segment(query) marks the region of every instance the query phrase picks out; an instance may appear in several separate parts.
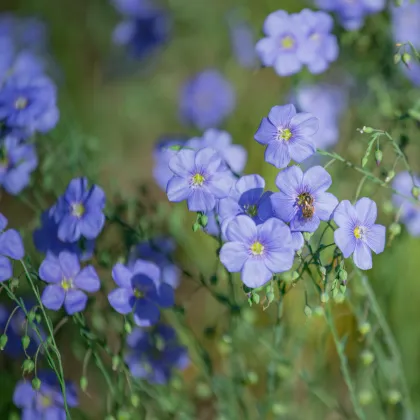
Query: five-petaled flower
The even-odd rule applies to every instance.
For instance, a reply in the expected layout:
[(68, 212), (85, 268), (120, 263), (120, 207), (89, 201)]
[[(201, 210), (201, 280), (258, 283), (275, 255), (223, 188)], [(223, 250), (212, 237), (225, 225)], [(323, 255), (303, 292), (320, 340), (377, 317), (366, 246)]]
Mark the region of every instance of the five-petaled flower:
[(105, 222), (105, 218), (103, 211), (105, 204), (105, 195), (103, 190), (95, 184), (88, 189), (88, 182), (85, 177), (72, 179), (69, 184), (64, 194), (59, 198), (54, 210), (54, 218), (58, 226), (58, 238), (64, 242), (75, 242), (82, 236), (88, 239), (94, 239), (100, 234)]
[(285, 222), (290, 223), (290, 227), (292, 231), (314, 232), (318, 227), (321, 220), (325, 221), (329, 220), (338, 203), (337, 197), (325, 191), (332, 185), (332, 178), (322, 166), (315, 166), (309, 169), (304, 174), (300, 168), (296, 166), (292, 166), (280, 172), (276, 179), (276, 184), (280, 191), (271, 195), (271, 201), (275, 215)]
[(86, 306), (88, 298), (85, 292), (97, 292), (100, 288), (100, 280), (93, 266), (89, 265), (81, 269), (77, 256), (67, 251), (62, 251), (56, 256), (49, 253), (41, 264), (39, 271), (40, 278), (50, 284), (44, 289), (41, 300), (46, 308), (57, 311), (62, 307), (63, 303), (67, 313), (70, 315), (84, 310)]
[(315, 153), (315, 146), (312, 137), (316, 132), (318, 128), (318, 119), (308, 113), (297, 113), (295, 107), (290, 104), (282, 106), (274, 106), (271, 110), (266, 118), (263, 118), (257, 131), (254, 137), (257, 142), (267, 146), (265, 153), (265, 160), (271, 164), (278, 168), (284, 168), (290, 163), (291, 159), (299, 163), (303, 161)]
[(343, 254), (346, 259), (352, 254), (355, 265), (361, 269), (366, 270), (372, 268), (372, 259), (371, 250), (377, 254), (384, 252), (386, 227), (375, 223), (377, 216), (377, 207), (375, 202), (368, 198), (360, 198), (354, 206), (347, 200), (342, 201), (338, 206), (334, 212), (334, 221), (340, 227), (334, 231), (335, 242)]
[(280, 220), (275, 218), (270, 218), (262, 224), (258, 225), (247, 215), (240, 215), (231, 221), (227, 228), (226, 234), (228, 242), (223, 245), (220, 252), (220, 260), (229, 272), (241, 272), (241, 277), (244, 284), (249, 287), (254, 288), (260, 287), (269, 281), (274, 273), (278, 273), (287, 271), (292, 267), (294, 258), (294, 251), (292, 245), (292, 240), (289, 227)]
[(151, 262), (142, 260), (137, 260), (134, 264), (131, 269), (118, 262), (113, 268), (112, 273), (114, 281), (119, 287), (109, 293), (108, 299), (112, 307), (118, 312), (125, 315), (133, 313), (135, 323), (140, 326), (147, 327), (155, 324), (158, 322), (160, 315), (159, 307), (166, 308), (173, 306), (174, 302), (174, 292), (171, 286), (165, 283), (161, 282), (161, 275), (159, 267), (155, 264)]
[(173, 157), (169, 163), (170, 168), (175, 175), (172, 178), (168, 183), (167, 188), (168, 199), (173, 202), (178, 202), (186, 200), (190, 211), (200, 211), (207, 212), (214, 209), (217, 200), (228, 196), (233, 181), (231, 172), (227, 170), (225, 165), (219, 153), (215, 150), (211, 148), (203, 148), (198, 151), (194, 151), (189, 149), (182, 149)]

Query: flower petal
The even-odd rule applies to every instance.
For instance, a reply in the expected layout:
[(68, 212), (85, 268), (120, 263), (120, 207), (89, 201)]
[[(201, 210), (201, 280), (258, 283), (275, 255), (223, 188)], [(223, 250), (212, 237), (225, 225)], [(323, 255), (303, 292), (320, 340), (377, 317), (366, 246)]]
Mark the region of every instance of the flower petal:
[(204, 172), (210, 174), (212, 174), (217, 171), (220, 166), (222, 162), (222, 159), (220, 155), (215, 149), (208, 147), (201, 149), (196, 153), (195, 160), (195, 166), (198, 173)]
[(290, 156), (294, 161), (299, 163), (305, 160), (311, 156), (317, 151), (313, 142), (313, 141), (303, 137), (296, 137), (291, 141), (289, 143), (289, 150)]
[(289, 164), (291, 159), (288, 146), (285, 142), (276, 140), (269, 143), (265, 151), (264, 158), (266, 162), (271, 164), (277, 168), (285, 168)]
[(292, 240), (292, 246), (295, 251), (300, 250), (304, 245), (304, 238), (302, 233), (300, 232), (291, 232)]
[(220, 199), (224, 198), (228, 196), (231, 189), (234, 181), (229, 172), (218, 172), (211, 176), (208, 182), (208, 189), (216, 198)]
[(290, 123), (290, 127), (295, 135), (305, 137), (314, 135), (318, 130), (319, 124), (319, 120), (311, 114), (306, 112), (302, 112), (295, 115), (292, 119)]
[(298, 209), (296, 205), (295, 199), (287, 195), (283, 192), (279, 192), (277, 193), (273, 193), (270, 198), (272, 206), (272, 210), (276, 217), (287, 223), (288, 223), (294, 218), (296, 214)]
[(273, 38), (266, 37), (259, 40), (256, 45), (256, 52), (261, 61), (264, 66), (273, 66), (274, 63), (278, 54), (278, 46)]
[(90, 239), (94, 239), (98, 237), (104, 226), (105, 222), (105, 216), (100, 209), (95, 209), (94, 211), (88, 212), (80, 219), (80, 229), (81, 233), (85, 238)]
[(116, 284), (120, 287), (124, 288), (131, 289), (131, 282), (132, 272), (124, 265), (120, 263), (116, 263), (118, 264), (115, 264), (112, 270), (112, 277)]
[(79, 239), (81, 235), (79, 223), (79, 219), (69, 214), (63, 217), (59, 223), (58, 228), (58, 237), (61, 241), (66, 242), (75, 242)]
[(291, 237), (290, 228), (282, 221), (276, 218), (270, 218), (263, 223), (257, 226), (258, 238), (259, 241), (270, 250), (281, 248), (289, 247), (291, 244)]
[(58, 258), (64, 277), (68, 279), (74, 278), (80, 271), (80, 266), (79, 261), (77, 255), (66, 251), (61, 251)]
[(278, 131), (277, 127), (271, 123), (269, 119), (267, 118), (263, 118), (254, 136), (254, 139), (259, 143), (265, 145), (263, 144), (268, 144), (273, 141), (277, 139)]
[(248, 287), (252, 288), (256, 288), (260, 287), (268, 282), (271, 278), (273, 273), (267, 268), (265, 264), (263, 259), (259, 259), (249, 258), (245, 263), (242, 269), (241, 276), (243, 283)]
[(223, 245), (220, 251), (220, 260), (227, 270), (232, 273), (241, 271), (245, 262), (249, 256), (247, 247), (243, 243), (239, 242), (228, 242)]
[(20, 381), (17, 385), (14, 392), (13, 397), (13, 403), (19, 408), (31, 408), (34, 403), (36, 395), (36, 391), (33, 388), (30, 381)]
[(74, 284), (80, 289), (89, 292), (97, 292), (100, 288), (100, 280), (95, 269), (91, 264), (81, 270), (79, 274), (74, 278)]
[(357, 218), (361, 225), (366, 226), (370, 226), (374, 224), (376, 220), (377, 216), (377, 207), (375, 202), (368, 198), (364, 197), (359, 199), (355, 205), (356, 215), (357, 213)]
[(360, 241), (357, 241), (353, 257), (354, 262), (357, 267), (363, 270), (367, 270), (372, 268), (372, 258), (371, 251), (367, 245), (363, 241), (359, 240)]
[(73, 203), (77, 203), (82, 201), (84, 197), (84, 194), (87, 188), (88, 182), (86, 177), (80, 177), (74, 179), (70, 181), (64, 195), (68, 202)]
[(169, 284), (163, 283), (159, 285), (158, 291), (158, 295), (157, 302), (156, 302), (160, 307), (164, 308), (168, 308), (173, 306), (175, 302), (174, 291), (172, 287)]
[(265, 256), (265, 264), (268, 269), (274, 273), (279, 273), (287, 271), (291, 269), (293, 265), (294, 260), (295, 250), (291, 247), (289, 248), (281, 248), (274, 251), (268, 251)]
[(243, 211), (242, 210), (237, 201), (230, 197), (226, 197), (228, 198), (221, 199), (219, 202), (218, 209), (219, 217), (222, 222), (227, 218), (229, 217), (233, 217), (241, 213)]
[(204, 212), (208, 212), (214, 209), (216, 202), (214, 195), (210, 193), (207, 189), (201, 188), (196, 188), (192, 190), (187, 202), (189, 211), (193, 211), (196, 212), (200, 211)]
[(125, 315), (132, 312), (132, 308), (131, 301), (133, 294), (131, 290), (124, 288), (118, 288), (111, 291), (108, 295), (108, 299), (111, 306), (118, 312)]
[(68, 314), (71, 315), (75, 313), (83, 311), (85, 308), (88, 300), (87, 296), (83, 291), (75, 289), (71, 289), (67, 291), (65, 298), (64, 306)]
[(132, 270), (133, 274), (143, 274), (154, 282), (155, 285), (158, 285), (160, 280), (161, 272), (160, 268), (157, 264), (153, 262), (140, 259), (137, 259)]
[(309, 190), (308, 193), (314, 194), (317, 192), (324, 192), (330, 187), (332, 183), (332, 179), (329, 173), (321, 166), (315, 166), (308, 169), (303, 176), (303, 180), (302, 184), (307, 186)]
[(369, 247), (377, 254), (382, 253), (384, 250), (385, 244), (386, 230), (385, 226), (376, 224), (368, 228), (366, 238), (366, 242)]
[(265, 20), (263, 26), (263, 30), (265, 34), (274, 37), (280, 34), (284, 31), (284, 27), (288, 24), (289, 16), (287, 12), (282, 10), (279, 10), (269, 14)]
[(180, 177), (187, 178), (191, 175), (195, 168), (195, 156), (196, 154), (194, 150), (186, 149), (182, 149), (172, 157), (169, 162), (169, 167), (174, 174)]
[(339, 204), (334, 211), (333, 215), (334, 221), (338, 226), (343, 228), (354, 229), (357, 223), (357, 217), (355, 209), (348, 200), (342, 200)]
[(59, 283), (63, 280), (64, 276), (63, 271), (58, 259), (52, 255), (48, 255), (43, 261), (39, 269), (39, 274), (41, 279), (49, 283)]
[(54, 285), (48, 285), (44, 290), (42, 294), (41, 300), (44, 306), (49, 309), (57, 311), (62, 307), (65, 297), (65, 293), (63, 289), (60, 285)]
[(138, 299), (135, 306), (134, 311), (134, 320), (137, 325), (141, 327), (148, 327), (153, 325), (157, 323), (160, 317), (160, 313), (159, 309), (156, 304), (150, 301), (143, 299)]
[(302, 183), (303, 179), (303, 171), (297, 166), (295, 165), (285, 169), (278, 174), (275, 182), (280, 191), (284, 192), (287, 195), (294, 199), (297, 197), (299, 189)]
[(304, 218), (301, 212), (298, 212), (291, 222), (290, 225), (291, 230), (294, 231), (308, 232), (312, 232), (316, 231), (319, 226), (320, 222), (320, 220), (315, 213), (312, 217), (313, 218)]
[(0, 255), (0, 282), (2, 282), (10, 279), (13, 275), (13, 269), (11, 261), (8, 258), (4, 256)]
[(187, 199), (192, 192), (192, 188), (191, 190), (190, 185), (189, 179), (177, 176), (173, 176), (167, 183), (166, 191), (169, 201), (174, 202), (180, 202)]
[(0, 254), (4, 255), (16, 260), (21, 260), (24, 256), (24, 249), (22, 240), (20, 235), (17, 231), (13, 229), (9, 229), (0, 235)]
[(295, 105), (289, 104), (287, 105), (279, 105), (272, 107), (268, 115), (269, 121), (277, 128), (285, 128), (289, 127), (289, 125), (292, 119), (296, 114), (296, 110)]
[(280, 76), (289, 76), (298, 72), (299, 72), (302, 67), (302, 64), (294, 54), (286, 53), (288, 54), (279, 54), (276, 59), (274, 63), (274, 69), (276, 73)]
[(229, 241), (238, 242), (243, 243), (246, 247), (249, 243), (250, 245), (257, 236), (257, 228), (255, 223), (249, 216), (243, 215), (239, 215), (232, 220), (227, 227), (226, 234)]
[(321, 220), (326, 221), (330, 220), (331, 216), (338, 204), (338, 200), (333, 194), (329, 193), (320, 193), (315, 196), (315, 213)]
[(348, 258), (354, 251), (356, 246), (356, 239), (352, 231), (346, 228), (342, 227), (334, 230), (334, 240), (336, 244), (343, 254), (344, 258)]

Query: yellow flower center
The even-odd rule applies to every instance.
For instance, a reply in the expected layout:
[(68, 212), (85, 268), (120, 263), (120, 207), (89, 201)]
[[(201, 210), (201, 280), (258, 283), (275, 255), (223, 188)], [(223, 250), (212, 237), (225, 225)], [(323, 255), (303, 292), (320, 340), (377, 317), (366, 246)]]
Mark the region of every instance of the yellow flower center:
[(28, 104), (28, 100), (24, 97), (19, 97), (15, 100), (14, 105), (15, 109), (22, 110), (26, 108)]
[(245, 212), (251, 217), (255, 217), (257, 214), (258, 210), (256, 205), (250, 205), (245, 207)]
[(356, 227), (354, 230), (354, 235), (356, 239), (361, 239), (363, 235), (363, 231), (360, 227)]
[(202, 186), (205, 180), (204, 176), (198, 173), (192, 177), (192, 184), (195, 186)]
[(293, 48), (293, 47), (295, 43), (294, 39), (290, 36), (284, 36), (281, 41), (281, 45), (283, 49), (289, 49)]
[(40, 403), (42, 407), (46, 408), (51, 406), (52, 404), (52, 398), (50, 396), (42, 395), (40, 399)]
[(79, 218), (82, 217), (85, 212), (85, 208), (82, 203), (77, 203), (72, 205), (72, 215)]
[(291, 139), (292, 135), (292, 133), (290, 129), (286, 128), (287, 129), (280, 129), (279, 132), (279, 138), (285, 141), (289, 141)]
[(135, 288), (133, 292), (135, 297), (135, 298), (139, 299), (144, 297), (145, 295), (143, 291), (136, 288)]
[(73, 287), (73, 283), (72, 279), (63, 279), (61, 283), (62, 288), (66, 291), (67, 291)]
[(252, 244), (250, 249), (252, 254), (255, 255), (262, 255), (264, 251), (264, 247), (265, 248), (260, 242), (257, 241)]

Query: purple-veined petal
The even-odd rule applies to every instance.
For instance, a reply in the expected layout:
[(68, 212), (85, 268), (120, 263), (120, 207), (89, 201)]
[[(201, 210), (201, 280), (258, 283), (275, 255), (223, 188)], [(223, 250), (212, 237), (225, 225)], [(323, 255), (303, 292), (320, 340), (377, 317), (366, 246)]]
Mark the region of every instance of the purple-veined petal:
[(131, 283), (132, 273), (127, 267), (120, 263), (116, 263), (118, 264), (115, 264), (112, 270), (112, 277), (116, 284), (120, 287), (124, 288), (131, 289)]
[(367, 231), (366, 238), (366, 242), (369, 247), (377, 254), (384, 252), (385, 244), (386, 230), (385, 226), (376, 224), (369, 227)]
[(294, 105), (290, 104), (286, 105), (279, 105), (272, 107), (268, 115), (269, 121), (277, 128), (285, 128), (289, 127), (290, 122), (296, 114), (296, 110)]
[(330, 187), (332, 183), (332, 179), (329, 173), (321, 166), (315, 166), (308, 169), (305, 173), (303, 179), (303, 184), (309, 187), (309, 192), (313, 194), (317, 192), (324, 192)]
[(264, 145), (269, 143), (277, 139), (278, 134), (278, 130), (276, 126), (272, 124), (268, 118), (263, 118), (254, 136), (254, 139), (259, 143)]
[(270, 218), (271, 217), (275, 217), (271, 201), (271, 195), (274, 193), (270, 191), (265, 191), (267, 192), (264, 192), (260, 199), (258, 206), (258, 212), (257, 214), (260, 221), (264, 221)]
[(289, 152), (290, 156), (294, 161), (299, 163), (305, 160), (311, 156), (317, 151), (313, 142), (313, 141), (303, 137), (297, 137), (289, 142)]
[(150, 301), (143, 299), (137, 299), (134, 309), (134, 320), (137, 325), (141, 327), (148, 327), (153, 325), (157, 323), (160, 317), (160, 313), (159, 309), (156, 304)]
[(108, 294), (108, 298), (109, 302), (114, 309), (118, 312), (125, 315), (131, 313), (132, 309), (131, 300), (133, 296), (133, 292), (131, 290), (124, 288), (117, 288), (112, 291)]
[(264, 256), (265, 258), (265, 265), (271, 272), (275, 273), (279, 273), (287, 271), (291, 269), (293, 265), (294, 260), (295, 250), (291, 247), (287, 248), (280, 248), (273, 251), (269, 250), (267, 252)]
[(64, 277), (68, 279), (74, 278), (80, 271), (80, 266), (78, 258), (76, 254), (71, 253), (67, 251), (63, 251), (59, 254), (58, 258)]
[(310, 232), (314, 232), (319, 227), (320, 221), (320, 220), (315, 213), (311, 218), (304, 218), (301, 213), (302, 212), (298, 212), (291, 222), (290, 225), (291, 230), (293, 231)]
[(64, 302), (64, 306), (68, 314), (71, 315), (75, 313), (83, 311), (85, 308), (88, 300), (87, 296), (83, 291), (75, 289), (71, 289), (67, 291)]
[(354, 228), (357, 222), (357, 217), (355, 209), (348, 200), (342, 200), (336, 208), (333, 214), (334, 221), (339, 227), (343, 227)]
[(235, 144), (228, 147), (226, 151), (223, 155), (226, 162), (231, 170), (236, 173), (240, 173), (244, 170), (247, 160), (248, 153), (244, 147), (240, 145)]
[(91, 210), (92, 209), (98, 210), (99, 209), (103, 209), (105, 205), (105, 202), (106, 198), (105, 193), (102, 188), (96, 185), (93, 185), (90, 190), (87, 199), (86, 199), (84, 204), (86, 208), (87, 209)]
[(304, 238), (302, 233), (300, 232), (291, 232), (292, 240), (292, 248), (296, 251), (301, 249), (304, 245)]
[(243, 243), (237, 242), (228, 242), (223, 245), (220, 251), (220, 259), (222, 263), (229, 272), (239, 272), (242, 268), (249, 255), (247, 247)]
[(65, 292), (61, 286), (55, 284), (53, 285), (48, 285), (44, 290), (42, 294), (41, 300), (44, 306), (49, 309), (55, 311), (59, 310), (62, 306), (65, 298)]
[(13, 275), (13, 269), (11, 261), (8, 258), (4, 256), (0, 255), (0, 282), (2, 282), (10, 279)]
[(289, 164), (291, 159), (288, 146), (285, 142), (281, 141), (273, 141), (267, 145), (267, 149), (266, 147), (264, 158), (266, 162), (271, 164), (277, 168), (285, 168)]
[(217, 171), (220, 166), (222, 162), (221, 155), (215, 149), (208, 147), (201, 149), (196, 153), (195, 160), (195, 166), (197, 171), (201, 173), (202, 171), (207, 173), (212, 174)]
[(241, 213), (242, 211), (237, 201), (230, 197), (226, 197), (228, 198), (221, 199), (219, 202), (218, 208), (219, 216), (222, 222), (227, 218), (229, 217), (233, 217)]
[(100, 280), (96, 272), (95, 268), (91, 265), (89, 265), (81, 270), (79, 274), (74, 278), (74, 284), (80, 289), (84, 291), (91, 292), (97, 292), (100, 288)]
[(161, 271), (158, 265), (153, 262), (140, 259), (137, 259), (132, 270), (133, 274), (143, 274), (154, 282), (155, 285), (158, 285), (160, 280), (161, 272)]
[(174, 174), (180, 177), (187, 178), (192, 174), (195, 169), (195, 154), (196, 154), (194, 150), (186, 149), (182, 149), (172, 157), (169, 162), (169, 167)]
[(291, 246), (291, 237), (290, 228), (282, 221), (278, 219), (273, 217), (265, 221), (264, 223), (257, 226), (257, 232), (258, 240), (265, 246), (270, 250), (289, 247)]
[(290, 127), (294, 135), (303, 137), (310, 136), (314, 135), (318, 130), (319, 126), (319, 120), (311, 114), (306, 112), (302, 112), (295, 115), (292, 119), (290, 123)]
[(321, 220), (326, 221), (330, 220), (331, 216), (338, 204), (338, 200), (333, 194), (329, 193), (318, 193), (315, 198), (315, 210), (316, 214)]
[(302, 183), (303, 179), (303, 172), (298, 166), (294, 165), (285, 169), (278, 174), (276, 180), (276, 185), (279, 189), (279, 190), (283, 192), (287, 195), (294, 199), (297, 197), (299, 189)]
[(85, 238), (90, 239), (95, 239), (99, 235), (102, 230), (105, 223), (105, 216), (102, 212), (97, 209), (94, 211), (85, 214), (80, 220), (79, 228), (81, 233)]
[(242, 269), (241, 274), (241, 278), (244, 284), (248, 287), (252, 288), (256, 288), (260, 287), (268, 282), (271, 278), (273, 273), (267, 268), (264, 262), (264, 259), (250, 258), (245, 263)]
[(247, 175), (243, 176), (236, 181), (235, 187), (236, 191), (240, 194), (242, 194), (250, 190), (264, 189), (265, 187), (265, 182), (264, 178), (259, 175), (255, 174), (250, 174), (252, 175)]
[(298, 208), (296, 205), (296, 200), (283, 192), (279, 192), (277, 193), (273, 193), (270, 198), (273, 212), (278, 218), (287, 223), (289, 223), (295, 216), (297, 212)]
[(216, 202), (214, 195), (210, 193), (207, 189), (201, 188), (196, 188), (192, 190), (187, 202), (189, 211), (197, 211), (208, 212), (214, 209)]
[(228, 196), (234, 182), (232, 178), (228, 172), (218, 172), (211, 176), (208, 183), (208, 189), (215, 197), (220, 199), (224, 198)]
[(183, 178), (178, 176), (174, 176), (168, 181), (166, 189), (167, 196), (169, 201), (174, 202), (180, 202), (188, 198), (192, 192), (190, 185), (190, 180), (187, 178)]
[(59, 283), (63, 280), (64, 276), (61, 265), (60, 266), (59, 259), (49, 254), (43, 261), (39, 269), (39, 274), (41, 279), (49, 283)]
[(69, 214), (63, 217), (59, 223), (58, 228), (58, 237), (61, 241), (66, 242), (75, 242), (79, 239), (81, 235), (79, 223), (79, 219)]
[(174, 291), (172, 287), (168, 284), (162, 282), (158, 288), (157, 302), (156, 300), (156, 302), (160, 307), (164, 308), (168, 308), (173, 306), (175, 302)]
[(245, 215), (239, 215), (232, 220), (227, 227), (226, 234), (229, 241), (240, 242), (246, 245), (251, 244), (255, 239), (257, 235), (257, 228), (255, 223), (249, 216)]
[(364, 197), (359, 199), (355, 205), (356, 215), (357, 213), (357, 218), (361, 225), (366, 226), (370, 226), (374, 224), (376, 220), (377, 216), (377, 207), (375, 202), (368, 198)]
[(371, 251), (368, 246), (368, 245), (363, 242), (362, 240), (358, 240), (356, 243), (355, 252), (354, 250), (353, 258), (355, 265), (359, 268), (363, 270), (367, 270), (372, 268), (372, 258)]
[(3, 232), (0, 236), (0, 254), (4, 255), (16, 260), (21, 260), (24, 256), (24, 249), (22, 240), (20, 235), (17, 231), (13, 229), (8, 230)]
[(354, 235), (353, 231), (343, 227), (334, 230), (334, 240), (336, 244), (343, 254), (344, 258), (348, 258), (354, 251), (356, 246), (356, 239)]
[(79, 177), (81, 178), (76, 178), (70, 181), (64, 195), (69, 203), (77, 203), (82, 201), (88, 185), (87, 178), (83, 177)]

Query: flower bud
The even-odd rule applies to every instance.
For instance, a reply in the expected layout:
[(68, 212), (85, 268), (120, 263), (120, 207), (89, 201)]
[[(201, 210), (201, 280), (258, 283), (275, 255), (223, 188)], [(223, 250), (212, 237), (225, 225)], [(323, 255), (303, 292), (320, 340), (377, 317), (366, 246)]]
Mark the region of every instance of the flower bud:
[(322, 293), (320, 297), (321, 302), (323, 303), (327, 303), (329, 301), (329, 297), (328, 293)]
[(347, 280), (348, 276), (348, 274), (346, 270), (342, 269), (339, 272), (339, 279), (343, 281), (344, 283)]
[(339, 304), (343, 303), (345, 299), (345, 295), (341, 293), (337, 293), (334, 298), (335, 303)]
[(418, 199), (420, 194), (420, 188), (416, 186), (414, 186), (411, 191), (411, 192), (413, 196), (414, 197)]
[(359, 332), (364, 336), (368, 334), (371, 330), (371, 326), (370, 323), (366, 322), (365, 322), (359, 325)]
[(29, 373), (33, 371), (35, 367), (35, 366), (34, 362), (30, 359), (27, 359), (23, 362), (22, 367), (24, 373)]
[(375, 151), (375, 157), (377, 165), (379, 166), (382, 161), (383, 157), (383, 155), (382, 151), (378, 149), (378, 150)]
[(403, 63), (407, 65), (408, 66), (410, 64), (412, 57), (409, 53), (405, 53), (402, 55), (402, 59)]
[(401, 60), (402, 56), (401, 58), (401, 54), (398, 53), (394, 55), (394, 64), (398, 64)]
[(112, 358), (112, 370), (116, 372), (120, 364), (121, 360), (119, 356), (118, 355), (114, 355)]
[(246, 379), (248, 384), (253, 385), (257, 383), (258, 383), (258, 378), (259, 380), (258, 374), (254, 371), (250, 371), (246, 373), (247, 378)]
[(399, 403), (400, 402), (402, 398), (401, 394), (398, 390), (394, 389), (390, 390), (389, 390), (387, 394), (387, 399), (388, 403), (394, 405)]
[(132, 331), (132, 327), (130, 323), (128, 322), (127, 321), (124, 325), (124, 329), (127, 334), (130, 334)]
[(365, 167), (368, 162), (368, 156), (364, 156), (361, 162), (363, 168), (364, 167)]
[(128, 411), (124, 410), (119, 410), (117, 414), (117, 420), (130, 420), (132, 418), (130, 413)]
[(398, 236), (401, 232), (401, 225), (398, 223), (394, 222), (389, 226), (389, 230), (393, 237), (394, 236)]
[(272, 303), (275, 297), (274, 293), (271, 291), (269, 291), (266, 296), (267, 296), (268, 302), (271, 303)]
[(287, 414), (289, 410), (288, 410), (287, 406), (284, 405), (280, 403), (274, 403), (272, 406), (272, 413), (275, 415), (283, 415)]
[(24, 351), (25, 350), (29, 347), (30, 341), (30, 337), (26, 335), (24, 336), (23, 336), (21, 340)]
[(205, 383), (200, 381), (197, 385), (196, 388), (196, 394), (198, 398), (203, 399), (207, 399), (212, 396), (212, 391), (208, 384)]
[(39, 378), (35, 377), (36, 378), (33, 378), (32, 382), (32, 386), (35, 391), (36, 389), (36, 391), (40, 389), (41, 384), (41, 380)]
[(365, 350), (361, 353), (360, 357), (362, 361), (362, 363), (366, 366), (368, 366), (372, 364), (375, 358), (374, 354), (369, 350)]
[(83, 376), (82, 376), (80, 380), (80, 387), (83, 392), (85, 392), (87, 388), (88, 384), (88, 380), (87, 377)]
[(27, 318), (29, 322), (33, 322), (36, 316), (36, 311), (32, 310), (28, 313)]
[(305, 314), (308, 318), (312, 316), (312, 310), (307, 304), (304, 309), (304, 312)]
[(132, 406), (136, 408), (140, 405), (140, 399), (137, 394), (132, 394), (130, 399), (131, 401)]
[(318, 306), (313, 309), (313, 314), (318, 317), (324, 316), (324, 311), (323, 307), (319, 306)]
[(362, 132), (369, 134), (373, 132), (374, 130), (373, 128), (369, 127), (363, 126), (362, 130), (364, 131)]
[(373, 399), (373, 395), (371, 391), (367, 389), (360, 391), (359, 396), (359, 401), (361, 405), (367, 405), (371, 403)]
[(3, 351), (7, 343), (8, 339), (7, 335), (3, 334), (0, 337), (0, 350)]
[(395, 172), (392, 170), (390, 171), (389, 171), (385, 180), (386, 183), (390, 182), (395, 176)]
[(260, 300), (260, 295), (259, 297), (258, 293), (252, 293), (252, 300), (255, 304), (259, 304)]

